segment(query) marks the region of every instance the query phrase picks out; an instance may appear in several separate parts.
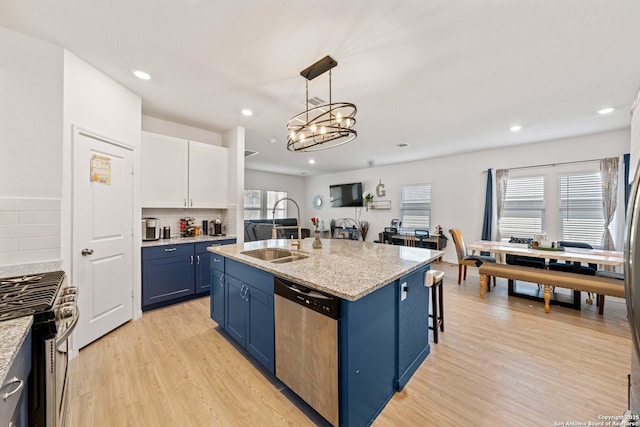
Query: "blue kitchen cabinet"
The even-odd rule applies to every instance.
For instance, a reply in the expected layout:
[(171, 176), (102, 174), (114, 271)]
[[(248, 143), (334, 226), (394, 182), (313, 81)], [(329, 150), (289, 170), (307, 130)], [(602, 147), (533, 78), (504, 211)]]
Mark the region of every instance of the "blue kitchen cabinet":
[(143, 310), (155, 308), (170, 302), (182, 300), (195, 294), (195, 280), (193, 243), (142, 248), (143, 267), (142, 276), (142, 306)]
[(206, 294), (210, 293), (211, 275), (211, 269), (209, 259), (209, 253), (206, 248), (211, 246), (210, 242), (199, 242), (194, 244), (194, 252), (195, 258), (194, 262), (195, 272), (195, 293), (198, 295)]
[(16, 356), (9, 368), (5, 378), (5, 383), (0, 385), (0, 394), (4, 397), (0, 402), (0, 425), (5, 426), (26, 426), (28, 415), (28, 397), (29, 393), (28, 384), (28, 378), (32, 367), (31, 358), (32, 344), (31, 331), (29, 331)]
[(246, 301), (248, 308), (246, 347), (249, 353), (253, 356), (272, 373), (275, 373), (275, 338), (274, 315), (274, 301), (273, 294), (269, 295), (250, 285), (246, 297)]
[(211, 276), (210, 281), (211, 285), (210, 310), (210, 316), (223, 330), (225, 327), (225, 299), (226, 289), (225, 282), (226, 282), (224, 265), (225, 259), (224, 257), (218, 254), (210, 253), (210, 268)]
[(429, 338), (429, 309), (430, 289), (424, 286), (426, 272), (430, 266), (426, 266), (402, 277), (397, 281), (397, 293), (398, 305), (397, 336), (398, 344), (397, 389), (401, 391), (430, 352)]
[(274, 323), (273, 278), (272, 274), (249, 266), (227, 258), (225, 264), (226, 297), (225, 312), (225, 331), (272, 373), (275, 373), (275, 334)]
[(248, 287), (241, 281), (231, 276), (227, 275), (226, 280), (226, 287), (225, 328), (226, 332), (244, 348), (246, 345), (247, 311), (245, 297), (245, 292), (248, 292)]
[(220, 241), (210, 241), (146, 247), (142, 247), (142, 307), (144, 311), (179, 302), (198, 296), (210, 294), (211, 274), (209, 257), (210, 253), (205, 249), (211, 245), (236, 243), (234, 238)]

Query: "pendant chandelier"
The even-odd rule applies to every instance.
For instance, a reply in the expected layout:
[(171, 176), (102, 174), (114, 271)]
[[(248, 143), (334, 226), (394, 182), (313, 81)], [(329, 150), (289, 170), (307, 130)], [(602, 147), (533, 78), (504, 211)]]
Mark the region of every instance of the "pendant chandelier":
[[(356, 139), (357, 133), (353, 128), (356, 122), (355, 117), (357, 110), (355, 104), (343, 102), (333, 103), (331, 89), (331, 69), (338, 64), (333, 58), (327, 56), (299, 73), (306, 79), (306, 110), (290, 119), (287, 124), (288, 135), (287, 142), (287, 148), (291, 151), (316, 151), (336, 147)], [(309, 102), (308, 85), (309, 81), (322, 74), (329, 70), (329, 103), (309, 108)]]

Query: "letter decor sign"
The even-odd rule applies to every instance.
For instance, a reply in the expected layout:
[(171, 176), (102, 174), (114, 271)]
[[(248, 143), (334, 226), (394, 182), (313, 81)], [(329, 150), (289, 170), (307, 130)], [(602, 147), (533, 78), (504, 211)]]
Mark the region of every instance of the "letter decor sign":
[(111, 164), (111, 158), (94, 154), (90, 158), (90, 178), (91, 182), (96, 182), (108, 185), (112, 184), (111, 183), (111, 175), (112, 171)]

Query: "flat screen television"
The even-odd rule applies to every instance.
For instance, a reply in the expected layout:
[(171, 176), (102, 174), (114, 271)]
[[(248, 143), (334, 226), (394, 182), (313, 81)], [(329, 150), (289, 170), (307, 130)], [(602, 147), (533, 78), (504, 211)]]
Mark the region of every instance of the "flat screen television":
[(352, 183), (348, 184), (330, 185), (330, 199), (331, 207), (359, 207), (363, 206), (362, 187), (362, 183)]

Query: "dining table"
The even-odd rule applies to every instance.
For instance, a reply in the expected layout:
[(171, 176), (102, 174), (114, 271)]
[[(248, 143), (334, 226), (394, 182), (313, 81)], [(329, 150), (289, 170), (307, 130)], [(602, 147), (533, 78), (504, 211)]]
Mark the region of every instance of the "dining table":
[(509, 254), (539, 258), (560, 260), (591, 264), (597, 264), (603, 266), (622, 266), (624, 262), (624, 253), (620, 251), (613, 251), (598, 249), (590, 249), (567, 247), (561, 249), (541, 247), (533, 247), (527, 244), (480, 240), (468, 245), (466, 248), (472, 251), (480, 251), (489, 252), (495, 254)]
[[(500, 255), (513, 255), (572, 262), (576, 264), (597, 264), (599, 269), (621, 267), (624, 263), (624, 253), (620, 251), (614, 251), (599, 249), (591, 249), (568, 247), (559, 248), (539, 247), (532, 246), (528, 244), (481, 240), (466, 246), (473, 254), (477, 251), (486, 252), (496, 255), (497, 262), (501, 262)], [(516, 291), (514, 280), (508, 280), (508, 295), (535, 300), (543, 299), (536, 293), (528, 293)], [(571, 300), (567, 302), (558, 299), (553, 303), (580, 310), (581, 306), (580, 291), (574, 290)]]

